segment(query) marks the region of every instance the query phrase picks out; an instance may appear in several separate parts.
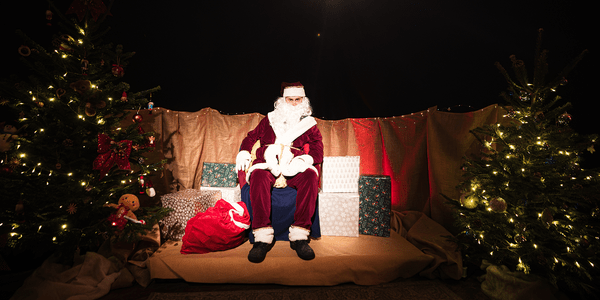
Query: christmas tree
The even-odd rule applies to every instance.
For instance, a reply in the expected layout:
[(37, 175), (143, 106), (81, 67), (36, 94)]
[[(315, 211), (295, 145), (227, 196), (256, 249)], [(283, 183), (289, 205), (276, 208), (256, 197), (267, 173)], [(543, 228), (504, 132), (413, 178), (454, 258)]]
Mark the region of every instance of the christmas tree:
[(598, 247), (600, 211), (598, 207), (600, 173), (596, 170), (589, 170), (581, 167), (581, 155), (587, 151), (594, 152), (597, 135), (582, 136), (570, 127), (571, 116), (567, 111), (571, 106), (570, 102), (564, 103), (556, 93), (558, 88), (566, 83), (566, 77), (581, 59), (586, 50), (552, 80), (546, 80), (548, 74), (547, 51), (541, 49), (541, 33), (540, 29), (535, 56), (533, 79), (529, 79), (524, 62), (513, 55), (511, 58), (515, 81), (500, 63), (496, 64), (508, 83), (510, 88), (503, 95), (508, 105), (504, 107), (507, 113), (499, 123), (481, 127), (471, 131), (482, 145), (481, 156), (466, 158), (463, 168), (465, 179), (459, 186), (462, 194), (459, 200), (447, 201), (452, 205), (459, 232), (456, 239), (462, 244), (466, 260), (478, 266), (485, 260), (496, 265), (506, 265), (511, 270), (541, 276), (563, 291), (586, 297), (595, 293), (598, 282)]
[(136, 241), (169, 212), (158, 206), (136, 207), (143, 198), (154, 197), (155, 193), (148, 176), (160, 169), (164, 161), (148, 162), (147, 155), (154, 147), (154, 132), (144, 132), (142, 113), (152, 112), (146, 109), (153, 95), (160, 87), (134, 93), (123, 79), (129, 60), (134, 53), (125, 51), (122, 45), (113, 45), (102, 41), (109, 29), (101, 26), (110, 12), (112, 2), (107, 6), (100, 0), (74, 0), (64, 15), (51, 2), (47, 18), (58, 31), (47, 37), (47, 48), (18, 30), (24, 44), (15, 46), (22, 62), (31, 70), (31, 75), (23, 79), (15, 75), (1, 82), (1, 109), (15, 117), (3, 120), (4, 131), (0, 147), (0, 184), (2, 191), (0, 233), (6, 240), (3, 250), (7, 256), (22, 251), (35, 251), (34, 255), (58, 252), (68, 261), (75, 251), (94, 251), (106, 240)]

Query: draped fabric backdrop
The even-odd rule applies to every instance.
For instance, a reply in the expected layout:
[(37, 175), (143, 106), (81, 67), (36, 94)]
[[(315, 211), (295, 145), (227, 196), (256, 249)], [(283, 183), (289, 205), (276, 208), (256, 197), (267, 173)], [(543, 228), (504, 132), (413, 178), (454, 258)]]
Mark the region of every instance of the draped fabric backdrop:
[[(332, 120), (316, 119), (323, 138), (325, 156), (360, 156), (360, 174), (389, 175), (392, 179), (392, 209), (397, 212), (412, 211), (422, 212), (453, 233), (452, 215), (441, 194), (456, 198), (460, 197), (456, 187), (461, 180), (461, 165), (466, 154), (480, 153), (481, 147), (469, 130), (485, 124), (494, 123), (502, 119), (503, 111), (497, 104), (479, 110), (466, 113), (454, 113), (439, 111), (434, 107), (427, 110), (397, 117)], [(264, 116), (258, 113), (239, 115), (224, 115), (211, 108), (205, 108), (196, 112), (174, 111), (162, 108), (155, 108), (150, 116), (145, 110), (141, 113), (144, 119), (142, 126), (146, 131), (154, 131), (156, 135), (156, 150), (150, 158), (164, 158), (168, 160), (163, 173), (157, 178), (151, 178), (159, 195), (191, 188), (200, 188), (203, 162), (234, 163), (241, 142), (247, 133), (255, 127)]]

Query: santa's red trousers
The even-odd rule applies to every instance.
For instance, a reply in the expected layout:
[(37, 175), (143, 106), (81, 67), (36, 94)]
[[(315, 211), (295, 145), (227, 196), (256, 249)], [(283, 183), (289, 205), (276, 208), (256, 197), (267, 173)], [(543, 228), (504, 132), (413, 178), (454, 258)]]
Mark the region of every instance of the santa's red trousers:
[[(318, 175), (313, 171), (309, 169), (305, 171), (287, 179), (287, 185), (297, 190), (296, 203), (296, 209), (294, 215), (294, 226), (310, 229), (312, 224), (311, 220), (315, 210), (318, 193)], [(271, 212), (271, 190), (276, 180), (269, 170), (256, 169), (251, 173), (250, 182), (250, 199), (252, 207), (253, 216), (252, 223), (252, 229), (256, 229), (271, 226), (271, 222), (270, 218)]]

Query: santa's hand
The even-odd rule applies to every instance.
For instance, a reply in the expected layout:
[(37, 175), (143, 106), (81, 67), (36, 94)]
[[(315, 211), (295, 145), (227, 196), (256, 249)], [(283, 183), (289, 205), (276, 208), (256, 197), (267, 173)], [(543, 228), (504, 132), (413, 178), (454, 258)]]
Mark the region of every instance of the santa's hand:
[(249, 168), (251, 161), (251, 154), (247, 151), (243, 150), (238, 153), (236, 159), (236, 171), (245, 171)]
[(294, 176), (299, 173), (305, 172), (308, 168), (312, 167), (314, 160), (310, 155), (302, 155), (292, 159), (290, 163), (282, 170), (282, 174), (287, 177)]
[(294, 157), (293, 153), (291, 152), (291, 148), (288, 146), (284, 146), (281, 155), (281, 157), (279, 157), (279, 165), (282, 166), (286, 166), (290, 164)]

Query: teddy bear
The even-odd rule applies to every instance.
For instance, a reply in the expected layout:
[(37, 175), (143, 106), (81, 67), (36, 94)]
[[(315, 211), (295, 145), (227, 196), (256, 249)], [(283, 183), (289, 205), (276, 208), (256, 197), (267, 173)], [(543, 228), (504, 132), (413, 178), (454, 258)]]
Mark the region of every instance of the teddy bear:
[(132, 194), (123, 194), (119, 199), (117, 204), (112, 203), (108, 203), (103, 206), (117, 209), (117, 211), (108, 218), (112, 225), (118, 227), (119, 229), (123, 229), (127, 221), (128, 220), (135, 223), (141, 224), (145, 224), (145, 221), (141, 220), (138, 220), (134, 212), (139, 209), (140, 205), (138, 197)]

